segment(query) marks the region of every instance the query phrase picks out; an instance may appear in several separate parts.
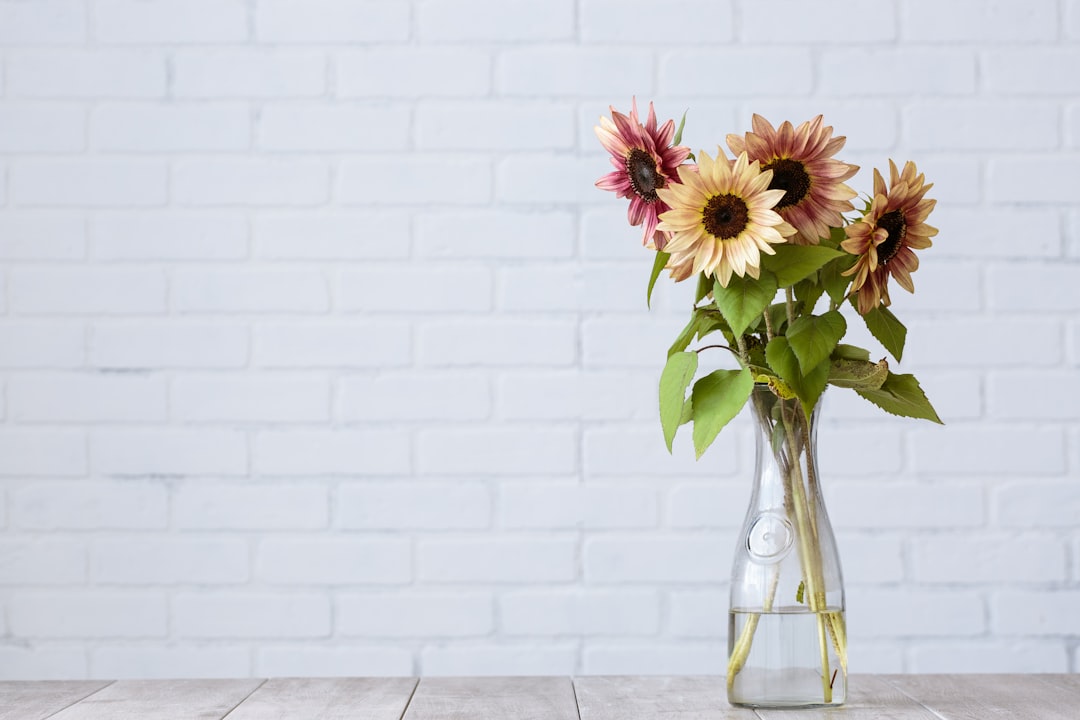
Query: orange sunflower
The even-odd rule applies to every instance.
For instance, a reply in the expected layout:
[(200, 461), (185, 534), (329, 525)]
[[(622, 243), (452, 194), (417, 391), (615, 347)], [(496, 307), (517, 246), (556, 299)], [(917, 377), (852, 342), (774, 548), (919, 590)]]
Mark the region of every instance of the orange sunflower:
[(782, 189), (785, 193), (775, 209), (798, 233), (791, 240), (794, 244), (815, 245), (830, 233), (830, 228), (843, 226), (842, 213), (853, 210), (850, 200), (858, 194), (843, 182), (858, 172), (858, 167), (832, 158), (846, 143), (846, 137), (832, 137), (833, 127), (823, 127), (821, 115), (796, 127), (786, 120), (778, 130), (760, 115), (754, 114), (752, 120), (753, 131), (742, 136), (727, 134), (727, 144), (735, 155), (746, 151), (749, 158), (760, 162), (762, 169), (774, 171), (769, 189)]
[(664, 249), (671, 255), (667, 267), (677, 281), (701, 272), (713, 277), (725, 288), (733, 275), (759, 277), (760, 253), (774, 254), (771, 244), (782, 243), (796, 231), (773, 209), (783, 196), (783, 190), (769, 190), (773, 172), (761, 171), (759, 163), (749, 161), (745, 152), (732, 162), (719, 147), (715, 161), (703, 151), (699, 153), (697, 169), (684, 165), (678, 168), (680, 182), (657, 190), (660, 199), (672, 208), (660, 216), (659, 230), (670, 232), (671, 236)]
[(925, 176), (917, 173), (916, 165), (908, 160), (901, 173), (890, 158), (890, 184), (888, 189), (879, 171), (874, 169), (874, 198), (862, 219), (845, 227), (846, 238), (840, 245), (847, 252), (859, 256), (854, 266), (843, 274), (853, 276), (852, 291), (858, 293), (858, 310), (863, 315), (882, 303), (889, 306), (888, 282), (890, 274), (907, 292), (915, 292), (911, 275), (920, 265), (914, 251), (930, 247), (938, 230), (925, 223), (937, 200), (925, 198), (925, 194), (934, 184), (925, 184)]

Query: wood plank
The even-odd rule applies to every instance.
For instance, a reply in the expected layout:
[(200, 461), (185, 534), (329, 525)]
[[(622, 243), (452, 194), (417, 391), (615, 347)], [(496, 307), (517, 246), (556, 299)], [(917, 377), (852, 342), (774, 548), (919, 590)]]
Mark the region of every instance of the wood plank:
[(848, 692), (846, 701), (841, 710), (830, 708), (809, 708), (797, 710), (757, 709), (759, 716), (764, 720), (827, 720), (842, 715), (845, 720), (940, 720), (938, 716), (884, 680), (871, 675), (853, 675), (848, 677)]
[(571, 680), (565, 677), (486, 677), (482, 678), (421, 678), (403, 720), (579, 720)]
[[(716, 676), (672, 677), (586, 676), (574, 679), (581, 720), (675, 720), (749, 720), (759, 717), (752, 709), (732, 707), (728, 702), (724, 677)], [(801, 716), (789, 712), (785, 717), (791, 720)]]
[(42, 720), (79, 701), (110, 684), (111, 681), (0, 681), (0, 720)]
[(418, 682), (416, 678), (276, 678), (266, 682), (226, 716), (229, 720), (400, 720)]
[(125, 680), (116, 682), (51, 717), (50, 720), (220, 720), (265, 681), (258, 679), (229, 680)]
[(897, 675), (885, 676), (886, 680), (914, 699), (948, 720), (1013, 720), (1017, 718), (1045, 720), (1075, 720), (1078, 716), (1077, 697), (1074, 691), (1046, 682), (1033, 675)]

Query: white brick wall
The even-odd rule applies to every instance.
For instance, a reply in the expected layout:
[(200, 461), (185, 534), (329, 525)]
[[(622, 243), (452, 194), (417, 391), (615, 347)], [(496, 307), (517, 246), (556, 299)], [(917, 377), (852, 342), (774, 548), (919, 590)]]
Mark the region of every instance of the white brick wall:
[(869, 168), (911, 157), (934, 183), (936, 246), (923, 254), (915, 298), (897, 290), (894, 304), (911, 329), (902, 370), (917, 372), (948, 425), (943, 428), (887, 418), (853, 396), (831, 392), (821, 433), (822, 473), (848, 580), (852, 669), (861, 672), (1080, 671), (1080, 169), (1080, 4), (1074, 0), (952, 1), (628, 0), (0, 0), (0, 678), (724, 672), (727, 573), (753, 467), (744, 418), (698, 463), (682, 437), (672, 458), (662, 448), (654, 391), (665, 348), (683, 324), (690, 289), (660, 283), (648, 313), (643, 290), (650, 262), (621, 205), (592, 186), (608, 164), (591, 128), (608, 106), (655, 100), (662, 120), (689, 111), (686, 141), (699, 150), (747, 128), (751, 112), (798, 122), (821, 112), (849, 141), (845, 159), (865, 166), (854, 187), (869, 191)]

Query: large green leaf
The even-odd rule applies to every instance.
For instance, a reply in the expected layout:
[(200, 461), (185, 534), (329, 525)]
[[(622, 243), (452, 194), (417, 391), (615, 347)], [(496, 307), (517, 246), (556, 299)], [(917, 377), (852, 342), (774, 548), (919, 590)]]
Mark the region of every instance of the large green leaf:
[(844, 276), (843, 273), (852, 267), (858, 259), (856, 255), (845, 254), (829, 262), (820, 271), (820, 283), (824, 290), (828, 294), (834, 305), (840, 305), (846, 296), (852, 280), (852, 276)]
[(658, 277), (665, 267), (670, 256), (669, 254), (662, 251), (658, 251), (655, 258), (648, 285), (647, 294), (647, 306), (651, 309), (651, 295)]
[(832, 259), (842, 256), (845, 253), (823, 246), (805, 246), (785, 244), (771, 246), (776, 254), (772, 255), (761, 254), (761, 267), (774, 273), (779, 287), (790, 287), (819, 269)]
[(889, 413), (895, 415), (929, 420), (943, 425), (943, 423), (930, 403), (915, 377), (909, 374), (890, 374), (878, 390), (869, 390), (855, 389), (859, 395)]
[(719, 330), (725, 333), (725, 339), (731, 342), (726, 336), (729, 330), (726, 322), (720, 313), (713, 307), (700, 307), (693, 310), (690, 320), (669, 348), (668, 353), (669, 357), (675, 353), (684, 351), (697, 338), (702, 339), (714, 331)]
[(679, 352), (670, 356), (662, 372), (659, 385), (659, 408), (661, 423), (667, 448), (671, 451), (674, 436), (680, 423), (687, 390), (698, 367), (698, 355), (693, 352)]
[(882, 304), (862, 316), (869, 331), (885, 348), (891, 354), (900, 362), (906, 339), (907, 328), (895, 317), (895, 315)]
[(869, 351), (863, 348), (857, 346), (841, 343), (836, 346), (831, 356), (833, 359), (854, 360), (869, 361), (870, 357)]
[(860, 390), (878, 390), (889, 375), (888, 362), (884, 359), (877, 363), (861, 360), (835, 359), (831, 359), (828, 383), (838, 387)]
[(790, 345), (788, 338), (780, 336), (770, 341), (766, 348), (766, 357), (770, 366), (783, 381), (795, 392), (803, 406), (805, 414), (809, 417), (827, 383), (830, 363), (826, 360), (804, 373), (801, 368), (797, 357)]
[(822, 295), (824, 290), (821, 284), (818, 280), (819, 273), (814, 273), (795, 284), (794, 289), (794, 293), (797, 300), (801, 302), (806, 311), (812, 313), (816, 304)]
[(693, 441), (698, 459), (712, 443), (722, 428), (738, 414), (753, 390), (754, 382), (751, 372), (744, 368), (740, 370), (717, 370), (695, 382), (692, 392), (691, 400), (693, 408)]
[(788, 328), (786, 336), (803, 372), (814, 368), (828, 358), (846, 332), (846, 321), (838, 311), (832, 310), (820, 316), (808, 315), (797, 318)]
[(714, 282), (712, 278), (704, 273), (699, 273), (697, 286), (695, 294), (695, 305), (707, 296), (712, 290)]
[(770, 273), (762, 271), (758, 280), (748, 276), (742, 277), (733, 274), (725, 288), (718, 282), (714, 283), (713, 294), (716, 304), (736, 336), (741, 336), (750, 324), (759, 317), (772, 301), (776, 294), (777, 286), (775, 277)]

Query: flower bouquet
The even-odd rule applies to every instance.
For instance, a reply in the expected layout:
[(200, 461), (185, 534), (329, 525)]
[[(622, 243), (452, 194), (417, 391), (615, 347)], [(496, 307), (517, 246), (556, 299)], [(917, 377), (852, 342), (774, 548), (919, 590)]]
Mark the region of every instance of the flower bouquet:
[[(873, 362), (868, 350), (845, 343), (847, 305), (898, 363), (903, 352), (907, 329), (890, 310), (889, 281), (913, 293), (912, 273), (919, 267), (915, 251), (929, 248), (937, 230), (925, 223), (936, 202), (925, 197), (930, 187), (911, 161), (900, 169), (890, 160), (888, 181), (874, 169), (872, 193), (855, 208), (856, 192), (846, 184), (859, 169), (834, 157), (846, 143), (819, 116), (796, 127), (786, 121), (777, 128), (756, 114), (750, 132), (725, 138), (732, 158), (719, 146), (714, 156), (679, 145), (686, 115), (676, 130), (673, 118), (658, 126), (652, 103), (642, 124), (635, 102), (629, 115), (614, 111), (594, 129), (615, 168), (595, 184), (629, 200), (629, 224), (643, 227), (642, 244), (655, 252), (646, 301), (664, 269), (676, 283), (696, 276), (697, 286), (689, 322), (670, 347), (659, 385), (659, 415), (668, 451), (680, 426), (691, 423), (693, 444), (698, 458), (749, 400), (758, 432), (757, 479), (733, 570), (729, 632), (728, 695), (732, 703), (759, 706), (843, 703), (846, 690), (847, 652), (842, 579), (834, 541), (819, 488), (815, 444), (818, 402), (827, 385), (849, 389), (890, 414), (941, 422), (913, 375), (893, 373), (886, 358)], [(697, 378), (699, 354), (707, 350), (728, 354), (736, 368), (716, 370)]]

